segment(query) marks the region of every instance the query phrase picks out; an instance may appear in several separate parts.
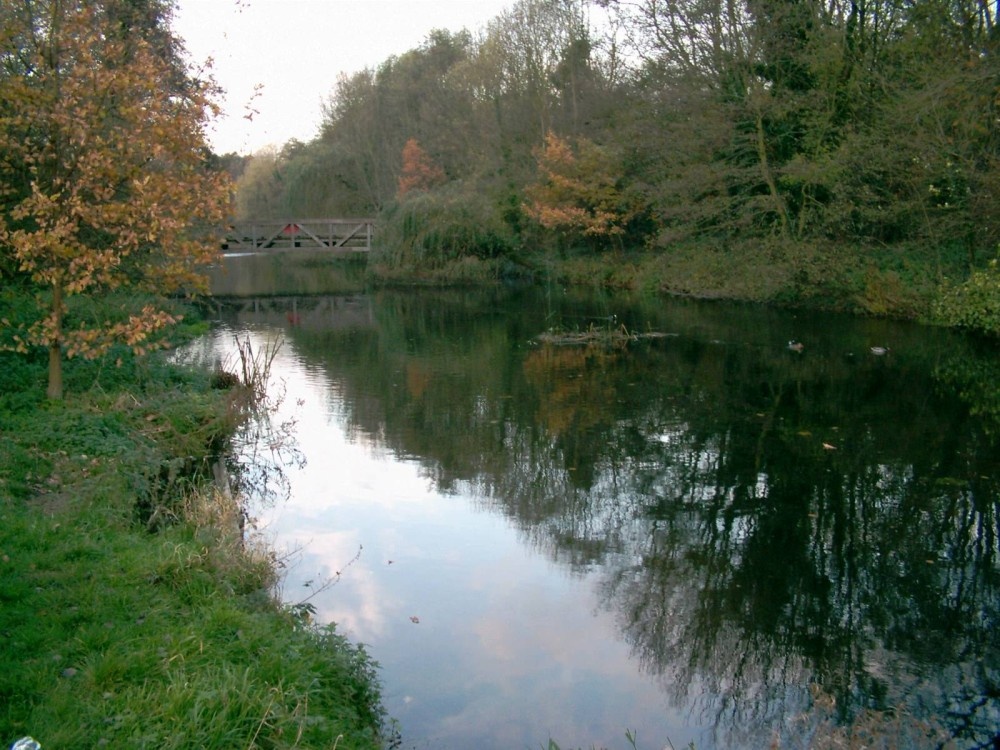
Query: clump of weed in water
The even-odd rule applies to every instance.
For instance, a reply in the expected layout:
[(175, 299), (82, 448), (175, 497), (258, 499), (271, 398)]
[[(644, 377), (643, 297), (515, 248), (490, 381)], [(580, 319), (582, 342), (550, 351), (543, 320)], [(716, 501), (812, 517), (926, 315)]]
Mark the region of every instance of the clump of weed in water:
[(227, 462), (237, 494), (255, 503), (273, 503), (288, 496), (290, 488), (286, 467), (302, 467), (305, 462), (294, 435), (296, 424), (294, 417), (279, 420), (278, 416), (285, 399), (285, 388), (272, 377), (274, 363), (283, 345), (283, 339), (269, 340), (256, 348), (250, 336), (234, 339), (235, 348), (230, 360), (220, 369), (235, 381), (233, 407), (239, 418), (239, 425), (232, 436)]
[(283, 340), (279, 338), (265, 343), (263, 348), (255, 350), (249, 336), (243, 339), (235, 338), (235, 357), (239, 382), (247, 397), (246, 407), (252, 410), (266, 409), (269, 402), (268, 388), (271, 381), (271, 370), (275, 359), (283, 346)]

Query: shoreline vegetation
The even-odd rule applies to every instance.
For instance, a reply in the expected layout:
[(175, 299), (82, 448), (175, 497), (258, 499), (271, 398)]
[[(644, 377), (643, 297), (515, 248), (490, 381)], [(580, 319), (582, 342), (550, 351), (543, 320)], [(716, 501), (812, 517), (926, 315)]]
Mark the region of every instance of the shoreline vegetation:
[[(0, 352), (0, 747), (30, 735), (45, 748), (127, 747), (132, 748), (374, 748), (384, 746), (384, 717), (375, 663), (361, 646), (352, 644), (333, 628), (312, 624), (305, 609), (281, 604), (275, 593), (282, 561), (252, 533), (245, 533), (242, 504), (213, 481), (213, 464), (224, 455), (247, 410), (247, 372), (214, 373), (171, 363), (162, 351), (138, 359), (122, 348), (99, 360), (70, 359), (65, 366), (69, 400), (45, 399), (45, 357)], [(206, 331), (203, 324), (186, 329), (188, 337)]]
[(379, 247), (373, 250), (368, 273), (369, 284), (392, 286), (436, 286), (493, 284), (505, 282), (554, 283), (567, 287), (588, 287), (660, 296), (750, 303), (780, 307), (835, 311), (859, 315), (913, 321), (994, 336), (1000, 333), (1000, 273), (992, 266), (958, 286), (934, 279), (929, 267), (909, 268), (910, 280), (905, 282), (898, 273), (875, 266), (873, 259), (818, 258), (808, 272), (791, 263), (768, 261), (766, 249), (725, 250), (707, 245), (680, 249), (669, 256), (641, 250), (586, 254), (517, 253), (510, 256), (486, 259), (471, 257), (423, 265), (410, 265), (391, 258)]

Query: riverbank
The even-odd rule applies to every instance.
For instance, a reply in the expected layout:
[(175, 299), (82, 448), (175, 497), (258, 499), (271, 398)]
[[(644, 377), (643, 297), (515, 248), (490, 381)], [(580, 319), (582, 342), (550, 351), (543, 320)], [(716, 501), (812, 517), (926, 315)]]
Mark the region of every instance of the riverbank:
[(374, 252), (369, 272), (374, 283), (403, 286), (495, 283), (499, 280), (524, 280), (570, 286), (634, 291), (646, 294), (744, 302), (793, 308), (843, 312), (954, 327), (995, 335), (1000, 333), (1000, 271), (995, 264), (970, 274), (962, 258), (944, 258), (931, 247), (885, 248), (845, 248), (815, 243), (804, 249), (750, 241), (722, 246), (706, 242), (679, 243), (668, 250), (637, 249), (597, 253), (586, 251), (558, 253), (524, 250), (484, 258), (471, 254), (437, 262), (406, 260), (416, 254)]
[(376, 748), (383, 716), (374, 662), (331, 628), (315, 628), (304, 615), (280, 605), (274, 594), (280, 562), (259, 540), (244, 537), (240, 504), (212, 483), (211, 463), (238, 423), (232, 392), (209, 374), (175, 366), (160, 354), (138, 360), (120, 351), (100, 362), (69, 361), (66, 400), (58, 404), (44, 400), (44, 361), (0, 353), (0, 747), (29, 734), (45, 748), (127, 747), (132, 748)]

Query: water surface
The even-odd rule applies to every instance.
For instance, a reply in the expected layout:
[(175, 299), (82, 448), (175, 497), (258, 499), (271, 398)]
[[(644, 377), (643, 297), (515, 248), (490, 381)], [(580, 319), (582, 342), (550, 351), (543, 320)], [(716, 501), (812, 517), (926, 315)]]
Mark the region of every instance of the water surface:
[[(404, 747), (462, 748), (565, 747), (628, 747), (625, 731), (636, 733), (638, 747), (762, 747), (777, 735), (785, 747), (804, 747), (852, 722), (888, 736), (896, 746), (938, 747), (923, 723), (958, 738), (957, 748), (987, 743), (1000, 726), (998, 507), (1000, 412), (1000, 360), (992, 347), (935, 329), (841, 316), (779, 312), (748, 306), (566, 292), (558, 288), (295, 295), (287, 286), (221, 305), (221, 326), (199, 345), (204, 356), (227, 356), (237, 335), (262, 348), (281, 340), (271, 379), (284, 398), (277, 420), (295, 419), (296, 453), (286, 451), (272, 490), (288, 497), (255, 510), (262, 529), (288, 557), (283, 595), (367, 646), (381, 666), (387, 712), (397, 720)], [(571, 345), (537, 343), (544, 332), (621, 331), (667, 334), (633, 341)], [(267, 445), (258, 447), (258, 464), (273, 458)], [(323, 284), (311, 271), (309, 293)]]

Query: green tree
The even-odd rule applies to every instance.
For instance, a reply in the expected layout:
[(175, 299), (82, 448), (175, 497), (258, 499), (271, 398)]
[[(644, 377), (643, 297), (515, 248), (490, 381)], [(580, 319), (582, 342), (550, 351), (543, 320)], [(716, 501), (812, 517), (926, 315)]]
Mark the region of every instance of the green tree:
[(947, 0), (905, 4), (897, 1), (841, 0), (823, 5), (800, 0), (750, 0), (742, 4), (713, 0), (644, 0), (628, 4), (611, 1), (619, 22), (629, 30), (633, 59), (641, 61), (632, 81), (639, 99), (620, 134), (624, 140), (644, 144), (636, 164), (660, 222), (663, 246), (679, 237), (717, 236), (728, 243), (751, 239), (785, 249), (794, 261), (828, 247), (842, 256), (858, 256), (857, 248), (962, 248), (970, 265), (976, 266), (997, 241), (997, 74), (995, 15), (989, 4)]
[[(333, 94), (325, 105), (320, 137), (302, 152), (302, 157), (317, 162), (318, 170), (299, 165), (290, 178), (317, 186), (324, 182), (332, 205), (348, 205), (354, 213), (372, 214), (393, 200), (397, 191), (404, 145), (410, 137), (418, 140), (449, 175), (466, 173), (482, 160), (469, 160), (469, 147), (480, 139), (473, 124), (473, 101), (464, 86), (464, 79), (452, 73), (465, 63), (472, 40), (467, 32), (454, 33), (435, 29), (420, 47), (388, 59), (375, 68), (339, 78)], [(294, 182), (288, 185), (294, 209), (308, 193)]]
[(285, 161), (277, 148), (265, 147), (253, 153), (246, 163), (242, 173), (236, 182), (236, 218), (241, 221), (249, 221), (257, 219), (273, 219), (288, 218), (285, 206), (284, 181)]
[(140, 354), (155, 344), (155, 334), (177, 319), (152, 300), (138, 310), (125, 311), (119, 320), (67, 319), (73, 299), (95, 299), (124, 288), (148, 294), (151, 300), (176, 292), (194, 292), (206, 286), (201, 267), (216, 258), (218, 243), (215, 234), (228, 216), (230, 188), (225, 174), (208, 170), (203, 125), (214, 112), (212, 84), (188, 79), (183, 90), (163, 90), (163, 81), (172, 80), (177, 68), (141, 35), (123, 33), (120, 19), (111, 11), (122, 6), (94, 3), (21, 0), (0, 14), (0, 57), (4, 69), (0, 84), (0, 172), (6, 188), (0, 220), (0, 243), (7, 261), (5, 269), (29, 278), (35, 289), (37, 316), (14, 327), (7, 345), (22, 351), (43, 346), (49, 353), (48, 397), (59, 400), (63, 396), (62, 357), (98, 357), (116, 343), (124, 343)]

